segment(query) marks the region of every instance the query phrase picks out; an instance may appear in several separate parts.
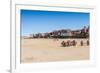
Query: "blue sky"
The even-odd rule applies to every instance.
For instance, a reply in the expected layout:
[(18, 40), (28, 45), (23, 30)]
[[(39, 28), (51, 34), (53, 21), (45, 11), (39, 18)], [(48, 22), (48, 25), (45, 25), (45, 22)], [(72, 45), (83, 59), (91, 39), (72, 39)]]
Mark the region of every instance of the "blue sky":
[(75, 12), (65, 12), (51, 11), (47, 11), (31, 10), (21, 10), (21, 31), (22, 35), (28, 35), (34, 33), (40, 33), (49, 32), (54, 30), (65, 29), (80, 29), (85, 26), (87, 26), (91, 23), (89, 23), (90, 17), (89, 13)]

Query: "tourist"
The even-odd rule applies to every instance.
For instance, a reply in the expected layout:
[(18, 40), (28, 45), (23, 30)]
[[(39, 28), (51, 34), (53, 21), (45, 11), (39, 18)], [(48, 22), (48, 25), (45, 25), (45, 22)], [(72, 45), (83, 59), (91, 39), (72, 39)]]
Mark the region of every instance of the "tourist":
[(81, 46), (83, 46), (83, 41), (80, 42)]

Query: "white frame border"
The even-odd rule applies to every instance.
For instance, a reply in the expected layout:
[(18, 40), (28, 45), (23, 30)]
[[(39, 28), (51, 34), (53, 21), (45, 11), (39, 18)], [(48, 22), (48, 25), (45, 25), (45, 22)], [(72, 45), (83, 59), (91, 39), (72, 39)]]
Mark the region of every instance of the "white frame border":
[[(12, 41), (11, 46), (11, 72), (28, 71), (33, 71), (33, 69), (35, 70), (52, 69), (58, 69), (56, 68), (60, 69), (69, 68), (75, 67), (74, 68), (78, 67), (76, 68), (82, 67), (86, 67), (95, 65), (95, 55), (94, 51), (95, 53), (94, 47), (96, 50), (95, 43), (95, 24), (94, 26), (95, 22), (95, 10), (92, 6), (88, 7), (81, 7), (80, 5), (74, 6), (76, 7), (72, 6), (68, 5), (69, 6), (65, 5), (67, 6), (55, 6), (39, 5), (30, 5), (24, 4), (26, 5), (22, 4), (15, 4), (15, 6), (12, 11), (12, 17), (11, 24), (14, 24), (11, 27), (12, 30), (11, 31), (12, 34), (11, 35), (12, 39), (11, 37), (11, 43)], [(20, 33), (20, 20), (19, 22), (20, 18), (20, 15), (18, 14), (20, 9), (22, 9), (22, 8), (38, 10), (48, 10), (49, 7), (50, 9), (50, 11), (65, 11), (65, 8), (67, 12), (68, 10), (71, 11), (78, 12), (76, 11), (81, 12), (90, 12), (90, 18), (91, 16), (90, 25), (90, 37), (91, 35), (90, 42), (91, 40), (90, 46), (91, 48), (89, 49), (93, 49), (89, 52), (91, 52), (90, 55), (90, 59), (88, 62), (87, 60), (81, 61), (72, 61), (68, 62), (70, 61), (64, 62), (66, 61), (62, 62), (55, 62), (41, 63), (31, 64), (33, 63), (29, 64), (21, 64), (21, 66), (19, 62), (20, 60), (19, 55), (20, 57), (20, 51), (19, 53), (20, 49), (20, 45), (18, 42), (20, 42), (19, 34), (16, 33)], [(53, 7), (54, 9), (54, 10), (52, 9)], [(19, 49), (17, 49), (18, 47)], [(34, 7), (36, 8), (33, 8)], [(62, 10), (59, 10), (60, 9)], [(26, 65), (28, 66), (25, 66)]]

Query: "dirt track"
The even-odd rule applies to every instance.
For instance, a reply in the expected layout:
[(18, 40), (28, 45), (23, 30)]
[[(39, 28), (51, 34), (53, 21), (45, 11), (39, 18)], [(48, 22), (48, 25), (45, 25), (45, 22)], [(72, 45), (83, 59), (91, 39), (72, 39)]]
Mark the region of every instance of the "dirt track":
[[(88, 39), (75, 39), (74, 40), (76, 40), (78, 44), (77, 45), (77, 46), (66, 47), (62, 47), (61, 44), (62, 41), (73, 40), (74, 39), (59, 39), (58, 41), (57, 41), (53, 39), (22, 39), (21, 44), (21, 62), (24, 63), (40, 62), (56, 61), (61, 61), (76, 60), (82, 60), (89, 59), (89, 46), (86, 45), (86, 40)], [(82, 40), (84, 41), (84, 46), (80, 46), (79, 42), (81, 41)]]

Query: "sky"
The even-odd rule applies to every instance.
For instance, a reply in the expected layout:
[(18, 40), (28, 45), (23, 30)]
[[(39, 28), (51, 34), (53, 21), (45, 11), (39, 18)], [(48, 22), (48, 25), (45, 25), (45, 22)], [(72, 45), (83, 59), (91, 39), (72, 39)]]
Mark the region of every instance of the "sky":
[(89, 13), (77, 12), (68, 12), (52, 11), (48, 11), (32, 10), (21, 10), (20, 17), (21, 15), (21, 32), (23, 36), (26, 35), (39, 33), (43, 33), (50, 32), (55, 30), (66, 29), (73, 29), (71, 30), (79, 29), (83, 28), (85, 26), (89, 26), (90, 22), (89, 24), (90, 16), (90, 14)]

